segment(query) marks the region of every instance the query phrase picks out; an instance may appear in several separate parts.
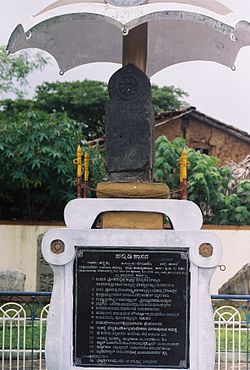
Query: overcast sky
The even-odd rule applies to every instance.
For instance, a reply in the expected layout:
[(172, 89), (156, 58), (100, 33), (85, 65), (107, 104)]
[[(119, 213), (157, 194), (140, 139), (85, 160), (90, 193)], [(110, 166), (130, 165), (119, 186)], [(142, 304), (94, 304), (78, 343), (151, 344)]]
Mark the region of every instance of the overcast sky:
[[(230, 68), (211, 62), (192, 62), (180, 64), (167, 68), (153, 76), (151, 81), (161, 86), (166, 85), (173, 85), (181, 88), (189, 93), (188, 103), (204, 113), (212, 117), (250, 133), (250, 47), (242, 49), (238, 57), (236, 64), (236, 70), (234, 73)], [(14, 28), (28, 15), (32, 15), (53, 2), (53, 0), (0, 0), (0, 45), (6, 45), (9, 37)], [(117, 65), (103, 64), (98, 64), (82, 66), (66, 73), (63, 77), (59, 76), (59, 71), (55, 62), (50, 67), (40, 73), (37, 73), (31, 77), (31, 85), (34, 86), (44, 81), (63, 80), (99, 79), (107, 82), (113, 72), (117, 69)], [(250, 22), (250, 0), (221, 0), (221, 2), (233, 9), (239, 20), (243, 19)]]

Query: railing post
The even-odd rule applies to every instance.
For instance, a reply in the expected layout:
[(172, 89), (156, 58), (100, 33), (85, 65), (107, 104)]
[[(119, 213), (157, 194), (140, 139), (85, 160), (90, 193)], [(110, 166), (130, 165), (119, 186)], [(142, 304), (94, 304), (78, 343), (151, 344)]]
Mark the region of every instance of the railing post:
[(247, 370), (249, 370), (249, 345), (250, 337), (249, 333), (250, 327), (250, 298), (247, 302), (246, 311), (246, 322), (247, 330), (246, 347), (246, 352)]
[(35, 369), (34, 368), (34, 328), (35, 316), (35, 312), (34, 303), (35, 297), (33, 294), (32, 298), (31, 311), (31, 321), (32, 329), (31, 327), (32, 332), (32, 336), (31, 341), (32, 345), (31, 354), (31, 370)]

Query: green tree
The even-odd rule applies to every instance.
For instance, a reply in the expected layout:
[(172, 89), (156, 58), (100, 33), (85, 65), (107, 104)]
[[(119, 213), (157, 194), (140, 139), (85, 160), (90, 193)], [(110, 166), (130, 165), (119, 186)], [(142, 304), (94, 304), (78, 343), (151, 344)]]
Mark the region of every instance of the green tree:
[[(215, 157), (211, 157), (187, 147), (189, 164), (188, 173), (188, 199), (199, 205), (203, 212), (205, 222), (217, 224), (230, 224), (243, 225), (249, 223), (250, 217), (250, 204), (249, 200), (250, 188), (250, 181), (246, 181), (238, 187), (234, 194), (228, 195), (228, 184), (231, 177), (231, 172), (229, 167), (218, 167), (218, 159)], [(179, 182), (179, 161), (183, 147), (185, 146), (185, 140), (181, 138), (177, 138), (171, 143), (165, 136), (161, 136), (156, 141), (156, 168), (155, 175), (157, 181), (166, 182), (172, 191), (172, 197), (178, 198)]]
[[(81, 126), (83, 134), (89, 139), (97, 138), (104, 135), (104, 120), (106, 104), (108, 100), (108, 89), (107, 84), (99, 81), (83, 80), (85, 81), (65, 82), (60, 82), (50, 83), (46, 82), (36, 88), (35, 97), (31, 100), (18, 99), (14, 100), (8, 99), (1, 102), (2, 110), (2, 115), (8, 115), (15, 114), (19, 111), (30, 110), (36, 110), (51, 113), (62, 113), (67, 114), (69, 118), (76, 120)], [(152, 101), (157, 113), (164, 110), (179, 108), (182, 102), (182, 98), (187, 95), (180, 89), (172, 87), (159, 87), (153, 84), (152, 91), (153, 97)]]
[(227, 225), (234, 224), (239, 225), (243, 225), (250, 224), (250, 180), (246, 180), (238, 185), (233, 194), (226, 194), (223, 198), (223, 202), (221, 207), (214, 213), (213, 218), (213, 223), (218, 224)]
[(2, 98), (8, 94), (12, 93), (18, 97), (23, 97), (26, 93), (26, 89), (28, 86), (28, 81), (27, 79), (28, 75), (36, 70), (42, 70), (48, 62), (48, 59), (44, 57), (42, 53), (38, 52), (33, 56), (27, 52), (20, 52), (17, 56), (13, 56), (9, 55), (3, 46), (0, 49), (0, 98)]
[(46, 82), (36, 88), (36, 92), (34, 98), (34, 108), (50, 113), (55, 112), (62, 112), (67, 113), (69, 117), (81, 123), (84, 135), (90, 138), (95, 138), (104, 134), (104, 123), (105, 108), (108, 97), (107, 85), (103, 82), (97, 81), (83, 80), (85, 81), (61, 82), (50, 83)]
[[(92, 139), (103, 135), (105, 108), (108, 97), (108, 89), (105, 83), (94, 81), (45, 83), (37, 87), (34, 99), (24, 99), (25, 92), (24, 88), (28, 86), (27, 75), (37, 69), (41, 69), (46, 64), (46, 60), (38, 53), (32, 60), (26, 52), (15, 58), (7, 55), (5, 51), (1, 48), (0, 97), (6, 94), (13, 93), (17, 95), (17, 99), (5, 99), (0, 101), (0, 164), (1, 168), (0, 179), (0, 217), (5, 219), (12, 218), (40, 220), (38, 219), (61, 219), (64, 206), (67, 201), (75, 197), (75, 170), (72, 164), (72, 160), (75, 156), (76, 147), (80, 140)], [(89, 148), (90, 153), (90, 187), (95, 188), (97, 182), (105, 176), (102, 151)], [(172, 108), (175, 101), (178, 107), (180, 95), (176, 91), (171, 103)], [(157, 107), (160, 103), (159, 96), (161, 95), (156, 87), (158, 97)], [(163, 90), (161, 98), (168, 91)]]
[[(45, 83), (37, 87), (34, 99), (34, 105), (36, 109), (40, 109), (49, 112), (67, 112), (69, 117), (81, 123), (84, 134), (90, 138), (95, 138), (104, 135), (104, 120), (106, 105), (108, 98), (108, 88), (107, 84), (99, 81), (83, 80), (85, 81), (65, 82)], [(152, 100), (156, 113), (170, 109), (178, 109), (182, 103), (181, 99), (187, 95), (183, 90), (170, 86), (159, 87), (153, 84), (152, 89)]]
[[(39, 220), (44, 219), (62, 219), (62, 212), (66, 202), (75, 197), (75, 183), (76, 169), (72, 162), (76, 155), (76, 149), (79, 142), (84, 138), (77, 122), (68, 118), (65, 114), (61, 113), (50, 114), (39, 111), (31, 111), (18, 114), (10, 119), (0, 123), (0, 196), (1, 202), (0, 217), (5, 219), (13, 218)], [(101, 154), (91, 149), (90, 179), (93, 180), (92, 171), (94, 172), (95, 178), (92, 185), (103, 177), (103, 168), (101, 164)]]
[[(56, 111), (67, 112), (70, 117), (80, 122), (90, 122), (89, 127), (92, 122), (101, 124), (102, 121), (105, 114), (105, 108), (108, 97), (108, 89), (107, 84), (99, 81), (84, 80), (84, 81), (45, 83), (37, 87), (35, 96), (34, 98), (36, 107), (47, 112), (52, 112)], [(182, 98), (183, 98), (189, 95), (181, 89), (173, 86), (166, 86), (160, 87), (156, 85), (152, 85), (152, 101), (156, 113), (172, 109), (178, 109), (182, 103)]]
[(155, 113), (159, 113), (165, 111), (177, 109), (179, 109), (184, 100), (181, 100), (189, 95), (186, 92), (179, 88), (177, 88), (173, 86), (166, 86), (160, 87), (156, 85), (152, 85), (152, 102), (154, 107)]

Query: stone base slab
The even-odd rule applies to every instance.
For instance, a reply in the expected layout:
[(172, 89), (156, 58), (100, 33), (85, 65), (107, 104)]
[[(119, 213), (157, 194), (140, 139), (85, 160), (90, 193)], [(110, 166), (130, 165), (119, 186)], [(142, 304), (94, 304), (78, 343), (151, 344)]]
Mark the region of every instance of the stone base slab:
[(102, 227), (106, 229), (106, 228), (119, 229), (141, 229), (156, 230), (163, 229), (163, 215), (159, 213), (135, 212), (108, 212), (103, 214)]
[(140, 182), (102, 182), (97, 184), (97, 198), (135, 198), (148, 199), (146, 198), (153, 199), (169, 199), (169, 189), (167, 185), (162, 183)]
[[(169, 198), (169, 189), (166, 184), (145, 182), (127, 182), (122, 183), (106, 182), (102, 182), (97, 185), (97, 198), (121, 198), (162, 199)], [(103, 214), (102, 221), (102, 228), (125, 229), (147, 229), (152, 230), (163, 229), (163, 215), (158, 213), (136, 212), (108, 212)]]

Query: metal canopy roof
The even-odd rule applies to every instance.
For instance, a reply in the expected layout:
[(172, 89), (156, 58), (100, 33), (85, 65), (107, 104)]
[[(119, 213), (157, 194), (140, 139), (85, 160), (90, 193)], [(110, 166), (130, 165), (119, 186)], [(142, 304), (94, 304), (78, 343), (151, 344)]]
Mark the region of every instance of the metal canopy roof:
[[(101, 0), (58, 0), (48, 6), (36, 15), (39, 15), (53, 9), (55, 9), (65, 5), (81, 4), (86, 3), (108, 3), (112, 5), (119, 6), (134, 6), (138, 5), (156, 3), (160, 1), (156, 0), (107, 0), (109, 1)], [(224, 16), (232, 12), (232, 10), (217, 1), (213, 0), (175, 0), (177, 1), (169, 0), (161, 0), (160, 3), (173, 3), (190, 5), (197, 6)]]
[[(159, 3), (154, 0), (149, 0), (147, 4), (137, 5), (142, 0), (110, 0), (110, 4), (117, 2), (120, 6), (114, 6), (103, 2), (75, 0), (59, 0), (34, 16), (29, 17), (16, 27), (10, 38), (7, 48), (11, 53), (28, 48), (37, 48), (48, 52), (55, 58), (59, 66), (60, 70), (64, 72), (80, 65), (95, 62), (108, 62), (121, 63), (123, 37), (133, 28), (144, 23), (148, 23), (148, 48), (147, 71), (149, 77), (164, 68), (178, 63), (197, 60), (212, 61), (231, 67), (234, 65), (238, 53), (241, 48), (250, 44), (250, 23), (241, 21), (234, 25), (228, 8), (216, 1), (210, 0), (182, 0), (171, 2), (169, 0)], [(124, 6), (131, 3), (134, 6)]]

